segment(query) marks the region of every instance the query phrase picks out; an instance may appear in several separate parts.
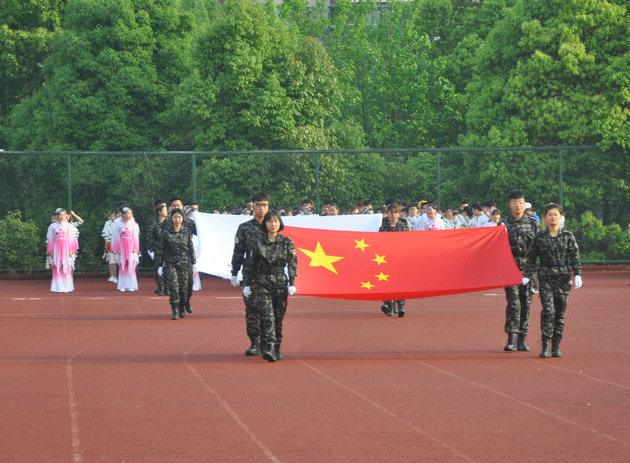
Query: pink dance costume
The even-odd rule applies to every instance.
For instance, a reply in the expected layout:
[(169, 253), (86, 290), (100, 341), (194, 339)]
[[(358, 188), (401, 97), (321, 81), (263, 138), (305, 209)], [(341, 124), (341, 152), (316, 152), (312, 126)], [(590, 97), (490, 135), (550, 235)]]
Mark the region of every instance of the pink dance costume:
[(52, 264), (52, 271), (51, 292), (64, 293), (74, 291), (73, 276), (74, 262), (73, 255), (79, 248), (75, 233), (72, 226), (66, 222), (54, 223), (49, 227), (47, 237), (47, 252), (51, 256)]
[(119, 270), (118, 276), (117, 289), (121, 291), (134, 291), (138, 290), (138, 284), (136, 274), (136, 267), (139, 262), (139, 227), (133, 218), (127, 222), (121, 220), (115, 222), (112, 237), (111, 246), (112, 250), (116, 256)]

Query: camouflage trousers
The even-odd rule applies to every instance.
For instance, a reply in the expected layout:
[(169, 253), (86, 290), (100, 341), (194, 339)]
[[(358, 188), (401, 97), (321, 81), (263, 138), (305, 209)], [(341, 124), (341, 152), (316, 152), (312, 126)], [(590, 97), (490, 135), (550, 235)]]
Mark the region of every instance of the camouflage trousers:
[(260, 311), (261, 321), (261, 342), (281, 342), (282, 338), (282, 334), (283, 320), (286, 312), (288, 293), (287, 288), (266, 288), (260, 285), (257, 289), (258, 307)]
[(558, 341), (562, 339), (564, 330), (564, 316), (571, 287), (571, 278), (569, 276), (546, 279), (540, 279), (539, 284), (540, 297), (542, 306), (541, 317), (541, 328), (542, 336)]
[(255, 339), (259, 338), (261, 334), (260, 317), (257, 300), (256, 285), (251, 285), (251, 295), (248, 297), (243, 296), (245, 307), (246, 330), (247, 336), (251, 339)]
[(505, 332), (509, 334), (520, 334), (525, 335), (528, 333), (530, 308), (532, 297), (531, 281), (526, 285), (518, 285), (505, 287), (506, 301), (507, 301), (506, 312)]
[(164, 283), (169, 292), (169, 299), (171, 307), (179, 309), (183, 306), (189, 303), (192, 292), (193, 278), (192, 266), (188, 263), (182, 263), (174, 264), (166, 263), (163, 268)]
[(158, 275), (157, 270), (159, 266), (154, 260), (155, 279), (156, 285), (157, 283), (157, 288), (161, 291), (165, 291), (164, 273), (162, 276)]

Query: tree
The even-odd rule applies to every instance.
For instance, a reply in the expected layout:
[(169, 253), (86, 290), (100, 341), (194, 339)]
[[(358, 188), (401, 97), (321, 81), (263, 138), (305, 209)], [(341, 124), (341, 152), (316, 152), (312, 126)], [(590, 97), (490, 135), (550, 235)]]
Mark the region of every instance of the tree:
[(50, 56), (44, 61), (44, 83), (33, 97), (25, 99), (14, 111), (11, 122), (11, 146), (20, 149), (53, 149), (62, 150), (83, 149), (98, 150), (149, 149), (158, 147), (162, 130), (156, 122), (158, 112), (163, 110), (187, 65), (187, 48), (190, 17), (179, 13), (176, 1), (136, 0), (70, 0), (67, 5), (63, 32), (53, 42)]
[(42, 76), (42, 63), (49, 52), (52, 39), (60, 30), (61, 21), (65, 0), (47, 0), (35, 2), (31, 1), (5, 0), (0, 5), (0, 42), (3, 46), (0, 50), (0, 146), (6, 147), (6, 135), (2, 129), (6, 124), (9, 113), (21, 100), (33, 94), (41, 86)]

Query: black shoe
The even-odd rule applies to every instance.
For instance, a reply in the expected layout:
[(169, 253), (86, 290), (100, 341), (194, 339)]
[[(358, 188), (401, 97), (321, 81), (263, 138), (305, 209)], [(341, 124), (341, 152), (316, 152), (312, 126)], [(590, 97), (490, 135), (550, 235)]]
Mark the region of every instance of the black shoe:
[(257, 338), (253, 338), (252, 340), (251, 338), (251, 346), (246, 350), (245, 355), (250, 356), (260, 355), (261, 353), (261, 348), (260, 343)]
[(280, 351), (280, 342), (276, 342), (274, 346), (274, 351), (276, 359), (277, 360), (279, 361), (284, 359), (284, 358)]
[(516, 343), (517, 341), (517, 334), (515, 333), (509, 333), (508, 336), (507, 344), (504, 346), (504, 350), (507, 351), (516, 351), (517, 349)]
[(550, 339), (548, 338), (543, 338), (542, 343), (542, 350), (540, 354), (540, 358), (545, 358), (550, 357)]
[(385, 314), (387, 314), (388, 310), (388, 308), (386, 304), (383, 304), (381, 307), (381, 311)]
[(188, 304), (185, 304), (185, 308), (186, 312), (191, 313), (193, 312), (193, 309), (190, 303), (186, 303)]
[(517, 339), (517, 347), (518, 351), (528, 351), (531, 349), (527, 346), (526, 341), (526, 335), (522, 334), (518, 334)]
[(185, 318), (186, 314), (185, 310), (182, 308), (180, 308), (179, 311), (179, 317), (181, 318)]
[(275, 355), (275, 348), (274, 343), (270, 342), (264, 342), (266, 343), (262, 343), (262, 355), (263, 359), (268, 360), (266, 361), (273, 362), (277, 360), (277, 359)]
[(179, 319), (179, 315), (177, 313), (174, 313), (173, 315), (172, 313), (171, 320), (177, 320)]
[(162, 292), (160, 288), (158, 288), (154, 290), (154, 293), (158, 294), (158, 295)]
[(552, 340), (552, 356), (555, 357), (562, 357), (562, 353), (559, 351), (559, 347), (560, 341), (558, 340)]
[(405, 311), (403, 309), (399, 309), (398, 312), (398, 317), (401, 318), (405, 316)]

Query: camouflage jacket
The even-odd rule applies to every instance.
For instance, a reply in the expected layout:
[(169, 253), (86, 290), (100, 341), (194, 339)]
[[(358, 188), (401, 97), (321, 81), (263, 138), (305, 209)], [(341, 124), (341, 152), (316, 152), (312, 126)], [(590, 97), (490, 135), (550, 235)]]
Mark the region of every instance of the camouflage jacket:
[(407, 231), (411, 231), (410, 230), (409, 222), (404, 218), (400, 218), (393, 227), (388, 219), (386, 223), (384, 220), (379, 230), (379, 232)]
[(158, 266), (162, 266), (166, 264), (187, 264), (191, 265), (196, 263), (195, 250), (194, 252), (191, 230), (183, 225), (178, 233), (171, 223), (170, 227), (162, 230), (158, 247), (156, 253), (155, 259)]
[(160, 222), (157, 217), (153, 217), (147, 221), (145, 228), (145, 232), (147, 249), (155, 252), (159, 245), (161, 231), (163, 222)]
[(501, 222), (506, 226), (510, 247), (514, 258), (520, 270), (523, 271), (527, 262), (528, 254), (536, 234), (540, 232), (541, 228), (539, 223), (534, 219), (525, 215), (519, 219), (510, 214)]
[(239, 225), (234, 241), (234, 247), (231, 265), (231, 272), (233, 276), (237, 275), (242, 266), (244, 270), (248, 260), (251, 254), (251, 250), (256, 242), (263, 234), (260, 225), (256, 219), (252, 219)]
[[(243, 282), (244, 286), (250, 286), (253, 284), (269, 288), (281, 288), (293, 285), (297, 275), (297, 258), (295, 248), (291, 239), (282, 235), (278, 235), (275, 241), (271, 242), (266, 235), (261, 233), (261, 235), (252, 248), (252, 253), (246, 264), (243, 274), (244, 278)], [(288, 269), (288, 280), (285, 272), (285, 265)]]
[(570, 277), (572, 268), (575, 275), (581, 275), (582, 267), (579, 255), (579, 251), (577, 243), (573, 234), (569, 231), (561, 230), (556, 237), (552, 237), (547, 230), (543, 230), (536, 235), (530, 250), (527, 267), (524, 273), (526, 277), (531, 278), (535, 271), (537, 260), (540, 260), (538, 275), (542, 279), (559, 276)]

